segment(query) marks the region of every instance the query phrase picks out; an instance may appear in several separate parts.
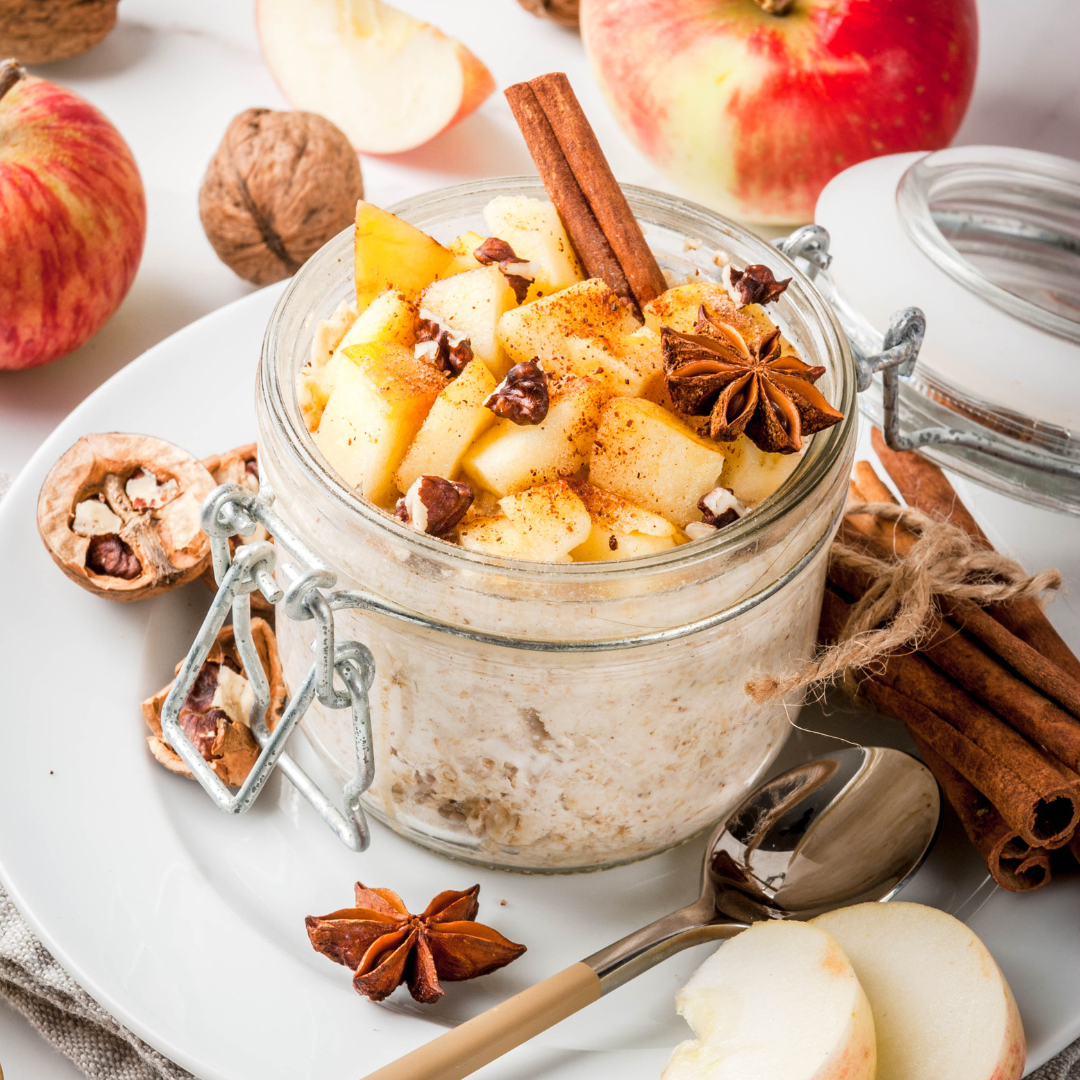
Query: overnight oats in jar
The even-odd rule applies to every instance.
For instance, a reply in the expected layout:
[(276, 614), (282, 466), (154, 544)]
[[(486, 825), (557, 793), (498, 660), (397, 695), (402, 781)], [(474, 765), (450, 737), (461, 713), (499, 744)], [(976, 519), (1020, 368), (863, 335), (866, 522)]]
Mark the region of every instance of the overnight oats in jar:
[[(757, 782), (778, 753), (799, 706), (796, 700), (755, 703), (744, 688), (756, 674), (785, 674), (813, 652), (829, 546), (844, 502), (855, 437), (855, 377), (845, 340), (824, 300), (776, 249), (713, 212), (661, 193), (626, 187), (628, 202), (671, 288), (637, 310), (598, 279), (586, 279), (539, 180), (506, 178), (458, 186), (410, 200), (390, 214), (361, 203), (356, 238), (344, 232), (304, 265), (275, 309), (264, 343), (258, 394), (260, 468), (280, 516), (324, 561), (353, 602), (335, 612), (337, 635), (370, 647), (377, 667), (370, 695), (376, 770), (364, 806), (397, 832), (445, 854), (507, 869), (555, 871), (601, 867), (654, 854), (709, 826)], [(308, 738), (341, 781), (356, 771), (350, 717), (315, 702), (303, 721)], [(286, 679), (296, 687), (311, 664), (315, 623), (282, 620), (277, 633)]]

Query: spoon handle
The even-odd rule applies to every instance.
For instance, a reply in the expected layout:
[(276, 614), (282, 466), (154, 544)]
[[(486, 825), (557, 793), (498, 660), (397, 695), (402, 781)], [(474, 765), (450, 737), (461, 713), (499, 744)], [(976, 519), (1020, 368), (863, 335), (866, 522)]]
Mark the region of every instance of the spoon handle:
[(516, 995), (369, 1075), (365, 1080), (459, 1080), (593, 1002), (601, 997), (601, 979), (586, 962), (579, 962)]

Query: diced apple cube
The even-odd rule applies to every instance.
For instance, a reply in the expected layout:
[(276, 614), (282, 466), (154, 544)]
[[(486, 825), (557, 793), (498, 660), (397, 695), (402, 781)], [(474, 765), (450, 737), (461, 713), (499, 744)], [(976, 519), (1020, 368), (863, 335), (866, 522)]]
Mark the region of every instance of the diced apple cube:
[(550, 295), (582, 280), (584, 276), (557, 211), (551, 203), (522, 196), (499, 196), (485, 206), (484, 217), (492, 236), (505, 240), (519, 258), (532, 263), (535, 277), (528, 294), (529, 299)]
[(387, 289), (378, 295), (338, 338), (332, 354), (321, 366), (316, 367), (314, 360), (301, 372), (298, 382), (301, 407), (310, 431), (317, 428), (327, 401), (333, 389), (338, 365), (348, 346), (381, 342), (394, 343), (409, 347), (415, 345), (417, 311), (415, 305), (395, 289)]
[[(520, 560), (537, 561), (539, 557), (523, 535), (516, 530), (506, 517), (476, 517), (461, 524), (457, 531), (458, 542), (464, 549), (479, 553)], [(570, 561), (568, 556), (557, 561)]]
[(740, 435), (736, 440), (724, 444), (726, 461), (721, 481), (722, 485), (730, 489), (738, 499), (752, 507), (759, 505), (777, 491), (798, 466), (802, 459), (802, 454), (788, 454), (770, 453), (760, 450), (746, 435)]
[(354, 255), (357, 302), (361, 311), (384, 289), (395, 288), (409, 297), (413, 297), (449, 267), (454, 257), (451, 252), (425, 233), (389, 212), (361, 200), (357, 205)]
[(431, 284), (420, 294), (419, 305), (435, 314), (441, 324), (447, 325), (469, 339), (474, 356), (482, 360), (492, 373), (501, 378), (511, 366), (496, 335), (496, 327), (503, 314), (517, 305), (515, 295), (505, 276), (497, 266), (493, 265), (463, 272)]
[(601, 279), (590, 279), (571, 286), (554, 296), (549, 296), (509, 311), (499, 320), (498, 335), (513, 364), (539, 358), (549, 370), (566, 369), (566, 343), (568, 338), (586, 338), (632, 334), (640, 328), (635, 318), (620, 302), (616, 294)]
[(594, 522), (603, 528), (625, 534), (637, 533), (659, 537), (676, 537), (678, 532), (675, 526), (663, 517), (640, 507), (615, 494), (586, 481), (570, 478), (566, 483), (584, 504)]
[(655, 403), (641, 399), (615, 397), (605, 405), (590, 458), (590, 481), (680, 526), (701, 517), (696, 505), (700, 497), (715, 487), (724, 467), (725, 458), (718, 445), (702, 438), (674, 415)]
[(495, 415), (483, 405), (498, 384), (481, 359), (474, 359), (440, 392), (394, 476), (397, 487), (403, 494), (422, 474), (454, 479), (460, 467), (461, 459), (471, 443), (495, 422)]
[(313, 439), (324, 457), (348, 485), (358, 488), (365, 498), (386, 508), (398, 497), (393, 476), (434, 401), (446, 384), (446, 377), (432, 366), (416, 359), (411, 350), (401, 345), (380, 343), (348, 346), (343, 352), (349, 363), (339, 363), (334, 386)]
[(737, 306), (720, 283), (704, 281), (675, 286), (644, 306), (643, 312), (648, 327), (658, 333), (663, 325), (684, 333), (694, 333), (700, 308), (703, 304), (711, 316), (734, 327), (752, 341), (775, 328), (765, 311), (759, 305)]
[(591, 518), (585, 505), (564, 480), (557, 480), (546, 484), (504, 497), (499, 504), (507, 518), (543, 561), (559, 561), (586, 540), (592, 528)]
[[(663, 359), (658, 335), (647, 327), (641, 327), (633, 333), (589, 338), (567, 337), (563, 344), (563, 354), (570, 370), (596, 379), (608, 385), (614, 394), (633, 397), (651, 396), (657, 393), (663, 382)], [(557, 364), (551, 363), (548, 369), (557, 370)]]
[(628, 559), (652, 554), (676, 546), (680, 541), (677, 533), (667, 536), (658, 536), (639, 533), (625, 533), (606, 527), (594, 522), (586, 541), (570, 553), (574, 561), (607, 561)]
[(551, 401), (547, 417), (539, 425), (518, 425), (507, 419), (501, 419), (475, 442), (462, 461), (463, 472), (476, 484), (499, 497), (576, 473), (587, 461), (603, 405), (610, 394), (600, 383), (578, 376), (568, 375), (551, 381), (549, 389)]
[(467, 231), (450, 243), (447, 247), (455, 257), (457, 261), (463, 268), (474, 269), (482, 265), (475, 257), (474, 252), (484, 241), (485, 237), (473, 231)]

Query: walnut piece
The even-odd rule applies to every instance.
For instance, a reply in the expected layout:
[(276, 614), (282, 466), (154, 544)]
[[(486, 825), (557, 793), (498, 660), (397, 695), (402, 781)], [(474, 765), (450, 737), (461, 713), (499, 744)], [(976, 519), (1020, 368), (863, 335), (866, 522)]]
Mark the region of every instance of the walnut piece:
[(333, 123), (314, 113), (248, 109), (232, 120), (209, 166), (199, 194), (199, 211), (204, 230), (219, 257), (241, 277), (258, 285), (269, 284), (290, 276), (327, 241), (352, 223), (363, 188), (359, 159), (345, 136)]
[(421, 307), (419, 311), (414, 352), (415, 358), (424, 360), (453, 377), (459, 375), (474, 357), (470, 339), (441, 321), (437, 315), (428, 309)]
[(546, 374), (535, 359), (514, 365), (484, 404), (499, 417), (507, 418), (517, 425), (537, 425), (546, 418), (550, 404), (550, 398)]
[(576, 28), (579, 24), (579, 0), (518, 0), (522, 7), (537, 17), (546, 18), (562, 25)]
[(95, 594), (117, 600), (141, 600), (184, 584), (203, 572), (210, 560), (209, 540), (199, 526), (201, 503), (215, 485), (211, 473), (189, 453), (163, 440), (135, 434), (110, 433), (84, 436), (55, 463), (40, 491), (37, 510), (39, 532), (52, 557), (68, 577)]
[[(233, 628), (229, 626), (222, 629), (180, 711), (179, 725), (224, 783), (237, 788), (245, 780), (260, 751), (247, 723), (250, 709), (254, 702), (254, 693), (237, 650)], [(270, 701), (267, 713), (267, 725), (273, 730), (284, 711), (287, 695), (274, 632), (264, 620), (252, 617), (251, 626), (255, 646), (270, 687)], [(185, 763), (164, 740), (161, 723), (162, 707), (174, 681), (141, 704), (144, 718), (152, 733), (147, 739), (154, 758), (172, 772), (193, 779)], [(182, 662), (175, 666), (178, 673)]]
[(469, 483), (453, 482), (438, 476), (424, 475), (415, 480), (406, 493), (396, 504), (395, 517), (418, 531), (434, 535), (440, 535), (447, 532), (459, 523), (472, 504), (474, 496)]
[(118, 0), (3, 0), (0, 4), (0, 56), (12, 56), (24, 64), (43, 64), (78, 56), (100, 43), (116, 24)]
[(724, 528), (738, 520), (748, 512), (748, 507), (727, 488), (719, 486), (702, 496), (697, 505), (703, 516), (702, 519), (704, 524), (716, 529)]
[[(218, 485), (228, 483), (243, 486), (258, 495), (260, 488), (259, 469), (256, 443), (249, 443), (221, 454), (205, 457), (202, 462)], [(268, 602), (260, 591), (256, 590), (249, 595), (252, 615), (264, 618), (272, 628), (275, 624), (276, 608)], [(254, 532), (244, 537), (229, 537), (230, 551), (234, 556), (238, 546), (242, 543), (273, 540), (262, 525), (257, 525)], [(202, 580), (212, 592), (217, 592), (218, 587), (212, 563), (201, 573)]]
[(501, 271), (514, 292), (516, 300), (519, 305), (524, 303), (530, 287), (536, 276), (531, 262), (519, 258), (507, 241), (495, 237), (489, 237), (473, 251), (473, 257), (483, 265), (498, 265)]

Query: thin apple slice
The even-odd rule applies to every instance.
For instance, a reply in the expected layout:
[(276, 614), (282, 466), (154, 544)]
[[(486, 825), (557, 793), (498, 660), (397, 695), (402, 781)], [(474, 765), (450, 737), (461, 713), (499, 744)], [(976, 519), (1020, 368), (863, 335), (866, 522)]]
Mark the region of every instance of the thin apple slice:
[(256, 17), (262, 51), (270, 71), (294, 108), (321, 114), (338, 126), (360, 153), (396, 154), (422, 145), (472, 112), (493, 92), (495, 85), (489, 70), (468, 49), (433, 26), (377, 0), (258, 0)]
[(875, 1038), (870, 1006), (854, 971), (835, 940), (819, 928), (796, 922), (760, 922), (725, 944), (698, 969), (676, 997), (677, 1010), (688, 1020), (698, 1039), (680, 1044), (661, 1077), (667, 1080), (875, 1080)]
[(1020, 1080), (1025, 1062), (1025, 1039), (1018, 1009), (1006, 980), (986, 947), (964, 923), (935, 908), (897, 901), (856, 905), (821, 915), (812, 922), (834, 936), (849, 959), (867, 995), (873, 1012), (878, 1044), (878, 1080)]

